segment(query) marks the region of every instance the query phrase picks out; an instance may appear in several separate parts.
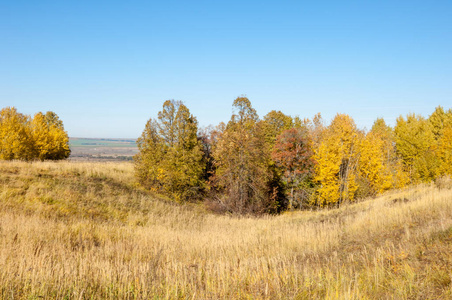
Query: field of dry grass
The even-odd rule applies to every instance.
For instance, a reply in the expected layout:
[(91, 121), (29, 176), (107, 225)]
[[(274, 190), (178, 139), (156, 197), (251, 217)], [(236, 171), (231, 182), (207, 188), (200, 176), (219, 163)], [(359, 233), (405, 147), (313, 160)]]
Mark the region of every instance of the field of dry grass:
[(198, 204), (178, 205), (140, 189), (134, 182), (132, 163), (37, 162), (33, 163), (0, 162), (0, 299), (267, 299), (452, 299), (452, 190), (446, 186), (441, 189), (433, 185), (424, 185), (386, 194), (381, 197), (329, 210), (294, 212), (260, 218), (241, 218), (209, 214)]

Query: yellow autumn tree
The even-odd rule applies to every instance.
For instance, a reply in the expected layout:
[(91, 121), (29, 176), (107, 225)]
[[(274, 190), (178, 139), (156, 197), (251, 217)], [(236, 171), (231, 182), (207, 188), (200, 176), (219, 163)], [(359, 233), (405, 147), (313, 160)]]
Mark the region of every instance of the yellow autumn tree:
[(319, 185), (316, 200), (317, 204), (323, 206), (325, 205), (338, 204), (345, 200), (353, 200), (355, 197), (355, 193), (358, 188), (356, 180), (356, 171), (358, 166), (359, 152), (359, 142), (361, 134), (357, 128), (352, 118), (345, 114), (337, 114), (328, 127), (324, 130), (322, 139), (319, 145), (315, 151), (314, 159), (316, 162), (314, 179)]
[(340, 197), (339, 192), (340, 183), (338, 179), (339, 176), (341, 156), (339, 148), (335, 148), (336, 142), (330, 138), (323, 140), (315, 151), (314, 157), (315, 163), (315, 175), (314, 180), (318, 183), (319, 187), (317, 191), (316, 204), (323, 206), (337, 203)]
[(443, 132), (444, 128), (448, 126), (452, 126), (452, 110), (445, 111), (443, 107), (439, 106), (437, 107), (436, 107), (434, 112), (429, 116), (428, 121), (431, 125), (435, 141), (439, 140), (443, 134)]
[(360, 141), (359, 157), (358, 170), (359, 168), (361, 196), (375, 195), (391, 188), (392, 186), (392, 180), (391, 171), (388, 165), (385, 164), (384, 141), (379, 135), (371, 131)]
[[(379, 152), (378, 152), (382, 159), (383, 170), (385, 179), (384, 178), (383, 190), (386, 190), (389, 184), (387, 180), (390, 180), (390, 184), (389, 188), (401, 188), (407, 185), (410, 182), (409, 175), (406, 171), (401, 158), (396, 153), (394, 130), (385, 123), (384, 119), (378, 118), (374, 123), (368, 135), (372, 135), (372, 139), (377, 140), (375, 144), (379, 146)], [(362, 154), (362, 158), (363, 160), (366, 154)], [(368, 156), (368, 160), (373, 158)], [(368, 171), (372, 173), (376, 171)]]
[(70, 154), (69, 142), (69, 138), (64, 129), (62, 122), (54, 112), (47, 112), (45, 116), (43, 113), (39, 112), (34, 117), (31, 123), (31, 128), (32, 138), (34, 143), (35, 157), (40, 160), (58, 160), (68, 158)]
[(135, 174), (141, 185), (155, 192), (159, 191), (162, 187), (163, 170), (161, 169), (160, 164), (163, 158), (165, 150), (164, 151), (165, 146), (163, 139), (159, 134), (157, 121), (151, 118), (147, 122), (141, 136), (137, 140), (137, 145), (139, 150), (138, 154), (134, 156), (135, 168)]
[(452, 176), (452, 126), (446, 126), (443, 130), (440, 139), (439, 137), (438, 145), (436, 150), (438, 161), (439, 159), (438, 175), (447, 175)]
[(452, 126), (452, 110), (445, 111), (442, 106), (438, 106), (433, 113), (429, 116), (428, 121), (430, 123), (434, 139), (434, 143), (431, 147), (430, 155), (428, 156), (429, 160), (428, 162), (435, 169), (433, 173), (435, 176), (452, 175), (452, 169), (451, 165), (452, 161), (452, 138), (451, 134)]
[(15, 107), (6, 107), (1, 110), (0, 115), (0, 159), (7, 160), (11, 160), (15, 159), (22, 160), (30, 160), (34, 158), (34, 147), (29, 125), (30, 121), (29, 117), (19, 113)]
[(42, 160), (54, 160), (65, 159), (70, 155), (69, 140), (67, 133), (64, 130), (63, 123), (54, 112), (47, 112), (46, 115), (38, 112), (32, 120), (29, 116), (18, 113), (15, 107), (6, 107), (0, 113), (0, 159), (10, 160), (14, 159), (25, 160), (33, 160), (37, 159)]
[(434, 152), (435, 138), (432, 125), (429, 121), (419, 115), (412, 114), (408, 114), (406, 118), (400, 116), (397, 120), (395, 128), (394, 127), (396, 149), (408, 171), (412, 182), (423, 181), (428, 181), (434, 179), (437, 175), (438, 167)]

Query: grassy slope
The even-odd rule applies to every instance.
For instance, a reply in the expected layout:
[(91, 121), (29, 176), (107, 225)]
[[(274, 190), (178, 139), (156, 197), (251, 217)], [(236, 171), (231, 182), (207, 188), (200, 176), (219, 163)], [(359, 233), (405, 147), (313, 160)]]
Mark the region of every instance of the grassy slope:
[(73, 162), (43, 163), (0, 162), (0, 299), (67, 298), (71, 299), (96, 298), (185, 298), (206, 299), (229, 298), (307, 299), (316, 298), (352, 298), (452, 299), (452, 190), (422, 186), (385, 195), (376, 199), (334, 209), (315, 212), (298, 212), (260, 219), (219, 216), (204, 212), (201, 206), (172, 204), (136, 187), (134, 183), (132, 165), (125, 163), (77, 163)]

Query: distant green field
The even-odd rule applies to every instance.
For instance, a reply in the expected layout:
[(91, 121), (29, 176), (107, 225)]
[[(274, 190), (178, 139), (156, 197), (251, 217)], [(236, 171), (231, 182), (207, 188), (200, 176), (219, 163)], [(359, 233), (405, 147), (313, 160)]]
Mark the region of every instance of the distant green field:
[(103, 139), (81, 138), (70, 138), (69, 140), (69, 144), (71, 148), (74, 147), (136, 147), (136, 141), (133, 139)]

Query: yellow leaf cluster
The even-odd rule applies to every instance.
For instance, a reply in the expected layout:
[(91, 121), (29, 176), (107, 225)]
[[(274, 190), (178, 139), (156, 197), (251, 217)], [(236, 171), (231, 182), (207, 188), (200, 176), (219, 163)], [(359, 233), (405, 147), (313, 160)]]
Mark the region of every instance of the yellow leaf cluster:
[(39, 112), (34, 117), (32, 121), (31, 128), (35, 146), (37, 158), (41, 160), (51, 159), (52, 160), (62, 159), (68, 157), (70, 152), (69, 145), (69, 140), (65, 131), (57, 124), (53, 123), (43, 114)]
[(70, 154), (69, 143), (69, 139), (63, 127), (62, 123), (58, 118), (55, 113), (49, 112), (45, 115), (41, 113), (37, 113), (33, 119), (18, 112), (16, 108), (12, 107), (6, 107), (0, 111), (0, 159), (9, 160), (17, 159), (20, 160), (32, 160), (37, 159), (42, 160), (49, 159), (54, 160), (67, 158)]
[(7, 160), (19, 159), (28, 160), (33, 157), (33, 150), (29, 125), (29, 117), (26, 116), (17, 112), (16, 108), (12, 107), (6, 107), (1, 110), (0, 115), (0, 159)]
[(320, 206), (337, 204), (345, 200), (353, 200), (358, 197), (364, 197), (378, 194), (395, 187), (399, 188), (405, 186), (409, 181), (409, 177), (396, 153), (394, 145), (394, 136), (390, 127), (386, 125), (382, 119), (376, 121), (371, 131), (366, 134), (357, 129), (351, 117), (343, 114), (338, 114), (327, 128), (321, 133), (320, 142), (315, 150), (314, 158), (316, 162), (314, 178), (318, 185), (315, 201)]
[(359, 172), (362, 177), (366, 180), (369, 185), (370, 190), (370, 194), (377, 194), (389, 189), (392, 187), (392, 178), (389, 166), (384, 164), (384, 141), (376, 134), (370, 132), (361, 140), (360, 147)]
[(438, 142), (437, 152), (439, 163), (439, 175), (452, 175), (452, 126), (447, 126), (443, 131), (441, 136)]
[(326, 205), (337, 203), (339, 200), (339, 185), (338, 176), (340, 168), (340, 163), (336, 163), (340, 161), (340, 156), (336, 148), (330, 144), (323, 142), (315, 152), (314, 158), (317, 162), (316, 167), (316, 173), (315, 180), (319, 182), (320, 186), (318, 190), (318, 202), (321, 206)]
[(314, 179), (319, 185), (316, 200), (320, 206), (339, 203), (346, 199), (353, 200), (358, 187), (355, 174), (358, 160), (359, 140), (360, 134), (352, 118), (345, 114), (338, 114), (333, 120), (329, 127), (323, 133), (321, 141), (318, 147), (315, 151), (314, 159), (317, 163), (315, 169), (316, 174)]

